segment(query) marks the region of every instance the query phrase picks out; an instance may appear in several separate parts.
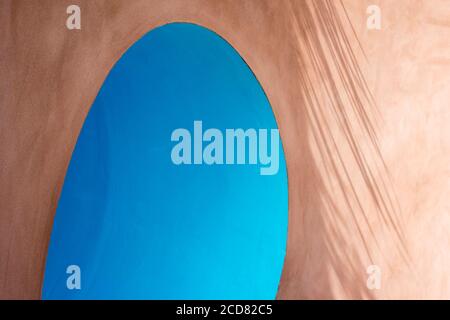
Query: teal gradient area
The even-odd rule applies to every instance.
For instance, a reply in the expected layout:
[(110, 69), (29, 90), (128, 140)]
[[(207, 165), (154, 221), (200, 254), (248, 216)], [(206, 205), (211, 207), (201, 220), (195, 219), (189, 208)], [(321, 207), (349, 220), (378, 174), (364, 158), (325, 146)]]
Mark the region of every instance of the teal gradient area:
[[(102, 87), (87, 117), (79, 137), (70, 163), (57, 209), (48, 253), (43, 290), (43, 299), (275, 299), (285, 257), (288, 213), (288, 196), (285, 157), (280, 143), (280, 167), (277, 175), (260, 175), (260, 165), (173, 165), (170, 152), (176, 143), (171, 141), (171, 133), (178, 128), (186, 128), (192, 132), (194, 120), (202, 120), (204, 129), (217, 128), (224, 132), (228, 128), (278, 128), (270, 104), (255, 76), (237, 52), (223, 39), (213, 32), (196, 25), (175, 22), (151, 31), (134, 44), (113, 67)], [(68, 265), (78, 265), (81, 270), (81, 290), (69, 290), (66, 285)]]

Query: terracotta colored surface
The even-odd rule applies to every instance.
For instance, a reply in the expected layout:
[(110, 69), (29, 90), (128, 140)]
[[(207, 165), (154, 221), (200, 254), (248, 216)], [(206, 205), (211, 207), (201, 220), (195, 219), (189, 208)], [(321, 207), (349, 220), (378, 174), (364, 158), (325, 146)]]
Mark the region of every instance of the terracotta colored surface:
[[(354, 27), (354, 33), (339, 1), (267, 0), (228, 1), (172, 0), (158, 1), (138, 0), (134, 1), (114, 0), (76, 1), (81, 7), (82, 31), (68, 31), (65, 26), (67, 1), (38, 1), (2, 0), (0, 7), (0, 298), (39, 298), (47, 248), (53, 217), (69, 160), (85, 116), (109, 70), (122, 53), (142, 35), (156, 26), (173, 21), (190, 21), (212, 29), (229, 41), (249, 64), (264, 88), (273, 107), (281, 131), (288, 168), (289, 184), (289, 222), (288, 249), (278, 298), (450, 298), (450, 259), (447, 254), (450, 243), (450, 129), (448, 125), (450, 113), (450, 7), (445, 0), (344, 0), (346, 11)], [(368, 31), (365, 26), (366, 6), (378, 3), (382, 10), (383, 28), (379, 31)], [(381, 290), (368, 290), (366, 268), (374, 263), (382, 270)], [(360, 70), (367, 81), (366, 89)]]

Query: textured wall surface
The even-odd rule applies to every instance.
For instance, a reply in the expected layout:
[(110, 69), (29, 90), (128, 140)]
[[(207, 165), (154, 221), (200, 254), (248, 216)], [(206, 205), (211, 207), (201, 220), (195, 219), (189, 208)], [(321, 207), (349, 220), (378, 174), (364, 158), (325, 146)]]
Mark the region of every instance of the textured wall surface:
[[(301, 0), (185, 1), (112, 0), (76, 1), (81, 8), (82, 30), (68, 31), (65, 26), (66, 9), (73, 1), (41, 1), (1, 0), (0, 8), (0, 298), (40, 298), (47, 247), (53, 218), (70, 157), (85, 117), (108, 72), (123, 52), (142, 35), (156, 26), (175, 21), (193, 22), (211, 29), (229, 41), (251, 67), (266, 92), (275, 113), (283, 142), (288, 170), (289, 188), (289, 225), (286, 261), (279, 290), (279, 298), (450, 298), (450, 286), (448, 249), (450, 245), (450, 129), (448, 125), (450, 114), (450, 7), (446, 0), (343, 0), (306, 1)], [(382, 30), (366, 29), (366, 7), (374, 2), (382, 9)], [(382, 269), (382, 281), (380, 290), (368, 290), (366, 268), (373, 263)]]

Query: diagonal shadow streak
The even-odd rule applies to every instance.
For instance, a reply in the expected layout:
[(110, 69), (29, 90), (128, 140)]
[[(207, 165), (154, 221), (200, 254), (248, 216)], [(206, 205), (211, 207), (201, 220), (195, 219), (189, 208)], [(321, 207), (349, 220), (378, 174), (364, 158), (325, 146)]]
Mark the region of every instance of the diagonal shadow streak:
[[(290, 27), (293, 32), (293, 45), (299, 72), (297, 78), (300, 94), (296, 113), (304, 113), (306, 130), (310, 139), (309, 152), (313, 155), (318, 167), (309, 174), (314, 177), (310, 182), (318, 193), (308, 206), (310, 211), (301, 213), (320, 215), (319, 219), (321, 244), (326, 250), (327, 261), (321, 261), (333, 270), (343, 291), (352, 298), (374, 298), (366, 286), (366, 274), (360, 270), (366, 261), (376, 264), (376, 257), (385, 257), (380, 232), (387, 236), (408, 268), (410, 263), (400, 211), (388, 169), (383, 158), (377, 137), (377, 124), (380, 120), (380, 113), (358, 63), (345, 28), (350, 28), (357, 42), (362, 49), (342, 0), (289, 0)], [(288, 283), (295, 277), (306, 278), (300, 274), (303, 262), (289, 254), (289, 241), (286, 259), (287, 270), (284, 270), (278, 297), (310, 297), (306, 288), (302, 288), (303, 279), (298, 289)], [(364, 250), (365, 257), (354, 249), (348, 234), (354, 231)], [(333, 297), (333, 286), (329, 283), (329, 293), (318, 297)], [(303, 261), (308, 258), (309, 249), (305, 249)], [(345, 26), (341, 16), (347, 18)]]

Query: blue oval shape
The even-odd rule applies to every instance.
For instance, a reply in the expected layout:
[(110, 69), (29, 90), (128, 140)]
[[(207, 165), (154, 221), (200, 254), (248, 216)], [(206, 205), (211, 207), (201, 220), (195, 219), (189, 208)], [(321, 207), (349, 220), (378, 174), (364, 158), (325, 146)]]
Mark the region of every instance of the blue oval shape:
[[(152, 30), (132, 46), (114, 66), (102, 87), (86, 119), (71, 160), (56, 213), (47, 260), (43, 291), (43, 299), (273, 299), (276, 294), (284, 259), (287, 231), (288, 203), (286, 168), (281, 143), (279, 150), (279, 169), (273, 175), (261, 175), (261, 168), (268, 166), (261, 158), (261, 134), (255, 137), (259, 139), (257, 164), (251, 163), (251, 139), (247, 140), (245, 164), (226, 164), (225, 157), (227, 152), (226, 129), (254, 129), (257, 134), (277, 127), (270, 105), (259, 83), (249, 68), (234, 49), (215, 33), (194, 24), (174, 23)], [(217, 128), (215, 139), (223, 138), (221, 152), (218, 148), (209, 156), (221, 156), (224, 163), (208, 165), (201, 159), (202, 164), (174, 164), (173, 149), (181, 140), (171, 139), (175, 129), (182, 128), (191, 134), (191, 155), (181, 152), (179, 157), (201, 155), (210, 141), (195, 140), (194, 121), (201, 121), (203, 135), (209, 128)]]

